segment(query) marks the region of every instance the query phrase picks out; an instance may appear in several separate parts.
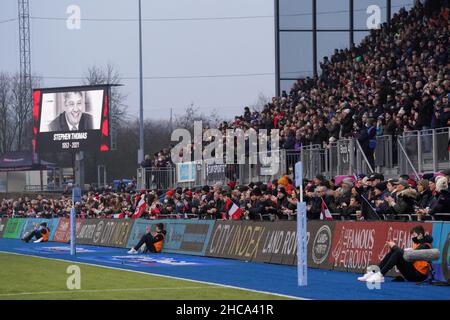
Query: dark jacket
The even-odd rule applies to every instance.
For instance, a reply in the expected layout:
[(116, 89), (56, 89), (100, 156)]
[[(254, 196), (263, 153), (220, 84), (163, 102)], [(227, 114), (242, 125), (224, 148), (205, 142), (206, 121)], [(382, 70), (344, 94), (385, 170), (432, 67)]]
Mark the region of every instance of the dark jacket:
[(375, 126), (373, 126), (369, 128), (365, 127), (361, 129), (359, 133), (357, 138), (359, 143), (360, 143), (361, 147), (365, 152), (374, 150), (369, 147), (369, 144), (370, 140), (374, 140), (376, 137), (376, 130)]
[(249, 212), (249, 216), (252, 220), (258, 217), (260, 213), (261, 214), (264, 214), (264, 202), (258, 199), (255, 201), (248, 201), (247, 203), (249, 206), (246, 205), (245, 207), (248, 212)]
[[(70, 129), (67, 123), (66, 118), (65, 112), (62, 112), (60, 115), (49, 124), (49, 131), (70, 131)], [(78, 126), (78, 130), (80, 131), (85, 130), (89, 130), (94, 128), (93, 123), (93, 118), (90, 114), (86, 113), (83, 113), (80, 119), (80, 121)]]
[(437, 201), (429, 208), (431, 209), (430, 214), (441, 213), (450, 213), (450, 193), (448, 190), (444, 190), (437, 194)]
[(415, 213), (414, 206), (416, 203), (417, 192), (416, 190), (411, 188), (407, 188), (397, 194), (397, 199), (395, 205), (390, 207), (388, 212), (395, 215), (400, 214), (413, 214)]
[(417, 204), (419, 208), (423, 209), (429, 207), (430, 202), (433, 197), (431, 190), (427, 189), (421, 193), (418, 194), (417, 199)]
[[(309, 202), (310, 206), (311, 204), (311, 208), (307, 213), (307, 218), (310, 220), (316, 219), (316, 220), (320, 219), (320, 215), (322, 211), (322, 198), (320, 197), (314, 196), (316, 197), (311, 198)], [(330, 213), (334, 213), (336, 212), (332, 212), (332, 209), (334, 201), (334, 197), (330, 195), (326, 195), (323, 199), (327, 207), (330, 211)]]

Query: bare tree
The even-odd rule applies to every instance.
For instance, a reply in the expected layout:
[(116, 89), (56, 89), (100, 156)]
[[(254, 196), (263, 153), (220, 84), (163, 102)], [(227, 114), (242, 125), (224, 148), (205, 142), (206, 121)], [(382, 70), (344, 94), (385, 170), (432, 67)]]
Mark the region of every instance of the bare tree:
[[(33, 134), (33, 127), (32, 108), (33, 102), (31, 88), (24, 87), (21, 83), (19, 74), (10, 75), (6, 73), (0, 73), (0, 111), (1, 119), (0, 130), (1, 134), (0, 139), (0, 151), (5, 152), (13, 150), (29, 150), (31, 147), (31, 141)], [(31, 86), (38, 87), (41, 81), (39, 77), (33, 76)]]
[(26, 129), (32, 129), (26, 126), (30, 123), (32, 113), (31, 115), (32, 107), (32, 99), (31, 92), (28, 92), (27, 88), (22, 85), (19, 74), (15, 74), (10, 78), (11, 98), (11, 106), (12, 120), (14, 124), (16, 146), (17, 150), (21, 150), (28, 149), (29, 145), (24, 143), (24, 138), (26, 135)]
[[(119, 72), (116, 67), (112, 64), (108, 63), (104, 68), (96, 66), (89, 67), (85, 74), (83, 83), (86, 85), (92, 85), (109, 84), (116, 85), (121, 84), (121, 78)], [(110, 105), (110, 118), (113, 128), (119, 125), (123, 125), (127, 121), (128, 117), (127, 111), (127, 107), (125, 103), (127, 96), (121, 91), (120, 87), (114, 87), (114, 85), (111, 89), (111, 96), (109, 97)]]
[(16, 126), (11, 125), (13, 121), (12, 119), (11, 102), (11, 87), (10, 78), (9, 74), (2, 72), (0, 75), (0, 153), (4, 153), (9, 151), (12, 149), (14, 140)]
[(183, 128), (189, 130), (192, 134), (194, 127), (194, 121), (203, 121), (203, 126), (214, 127), (219, 123), (221, 119), (215, 110), (208, 116), (200, 112), (198, 107), (197, 107), (192, 103), (187, 107), (182, 115), (175, 115), (175, 125), (179, 128)]
[(254, 111), (262, 111), (265, 105), (270, 102), (271, 99), (262, 92), (259, 92), (257, 99), (251, 106)]
[(211, 127), (215, 128), (219, 126), (221, 122), (222, 122), (225, 120), (224, 117), (220, 116), (217, 110), (218, 109), (213, 109), (208, 117), (208, 120)]

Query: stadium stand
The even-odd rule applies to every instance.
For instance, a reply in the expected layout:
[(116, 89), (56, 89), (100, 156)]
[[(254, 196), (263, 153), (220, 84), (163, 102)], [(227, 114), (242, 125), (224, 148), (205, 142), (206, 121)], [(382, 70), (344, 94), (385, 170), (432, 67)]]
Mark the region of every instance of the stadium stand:
[[(260, 112), (246, 107), (243, 115), (236, 116), (233, 121), (220, 123), (218, 129), (225, 133), (227, 129), (280, 129), (282, 149), (299, 151), (305, 145), (319, 145), (325, 148), (333, 142), (351, 137), (357, 139), (369, 164), (374, 168), (374, 138), (383, 135), (395, 137), (411, 131), (450, 127), (450, 107), (448, 100), (450, 90), (449, 67), (449, 9), (447, 4), (428, 10), (418, 1), (410, 11), (402, 9), (393, 16), (391, 23), (371, 32), (359, 45), (343, 50), (336, 50), (330, 58), (323, 57), (320, 76), (298, 80), (288, 93), (284, 91), (281, 97), (274, 97)], [(257, 182), (238, 186), (236, 181), (197, 188), (179, 188), (167, 190), (153, 190), (88, 193), (76, 207), (79, 217), (136, 217), (159, 218), (172, 217), (183, 218), (196, 217), (208, 219), (295, 219), (298, 194), (288, 175), (267, 183)], [(309, 219), (322, 219), (328, 210), (335, 218), (351, 220), (390, 219), (399, 220), (446, 220), (450, 211), (449, 172), (445, 171), (442, 178), (438, 174), (424, 175), (421, 180), (405, 176), (388, 180), (381, 174), (350, 176), (339, 182), (317, 175), (314, 179), (304, 180), (304, 193)], [(22, 198), (2, 200), (0, 214), (7, 217), (20, 216), (65, 217), (70, 212), (70, 199), (64, 197), (48, 199), (39, 198), (33, 199)], [(165, 168), (171, 166), (170, 149), (166, 148), (155, 154), (153, 159), (147, 155), (141, 166), (145, 168)]]

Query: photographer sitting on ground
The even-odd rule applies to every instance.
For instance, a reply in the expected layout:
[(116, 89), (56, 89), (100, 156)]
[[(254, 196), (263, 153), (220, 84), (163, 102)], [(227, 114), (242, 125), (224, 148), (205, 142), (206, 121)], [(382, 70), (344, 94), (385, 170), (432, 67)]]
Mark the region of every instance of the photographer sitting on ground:
[(141, 238), (137, 245), (131, 248), (128, 252), (128, 254), (137, 254), (140, 248), (144, 243), (146, 246), (146, 251), (153, 253), (157, 253), (161, 252), (165, 238), (166, 230), (164, 230), (164, 224), (159, 222), (156, 226), (156, 233), (154, 234), (151, 233), (151, 227), (149, 226), (147, 227), (146, 232)]
[(429, 262), (425, 261), (420, 261), (408, 262), (403, 257), (404, 250), (414, 250), (431, 249), (433, 239), (430, 235), (426, 234), (424, 228), (419, 225), (412, 228), (410, 232), (413, 243), (413, 248), (406, 248), (403, 250), (398, 247), (394, 242), (388, 240), (387, 244), (390, 248), (390, 250), (378, 265), (381, 271), (377, 272), (370, 271), (361, 277), (358, 278), (359, 281), (376, 282), (384, 282), (384, 277), (390, 270), (396, 266), (404, 278), (408, 281), (420, 282), (426, 279), (430, 270)]
[(26, 242), (27, 243), (34, 237), (37, 239), (33, 242), (36, 243), (43, 242), (47, 242), (49, 238), (50, 234), (50, 230), (47, 226), (47, 222), (41, 222), (39, 229), (36, 223), (34, 226), (34, 230), (28, 233), (22, 240)]

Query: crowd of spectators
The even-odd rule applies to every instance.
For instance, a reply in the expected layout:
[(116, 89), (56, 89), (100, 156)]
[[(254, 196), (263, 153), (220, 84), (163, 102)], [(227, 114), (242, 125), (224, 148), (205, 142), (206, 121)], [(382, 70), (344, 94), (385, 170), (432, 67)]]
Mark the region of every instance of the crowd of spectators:
[[(442, 5), (428, 8), (418, 1), (410, 11), (402, 9), (394, 15), (389, 24), (371, 32), (360, 44), (347, 49), (336, 50), (330, 58), (325, 57), (321, 63), (321, 75), (298, 80), (289, 92), (283, 92), (282, 97), (275, 97), (259, 111), (246, 107), (243, 115), (235, 117), (232, 121), (223, 122), (217, 127), (225, 134), (227, 129), (280, 129), (281, 148), (299, 150), (303, 145), (316, 144), (326, 147), (341, 138), (357, 137), (372, 166), (376, 136), (384, 135), (397, 136), (409, 131), (431, 129), (450, 126), (450, 107), (448, 100), (450, 89), (449, 58), (449, 14), (448, 1), (438, 1)], [(193, 216), (203, 219), (227, 219), (234, 204), (239, 210), (239, 219), (295, 219), (299, 194), (288, 175), (266, 184), (258, 182), (239, 187), (232, 181), (225, 185), (205, 186), (197, 189), (151, 190), (137, 192), (126, 188), (116, 192), (111, 190), (91, 191), (83, 197), (80, 203), (75, 204), (77, 214), (83, 217), (137, 217), (146, 218), (175, 217), (184, 218)], [(431, 219), (435, 214), (450, 212), (450, 197), (447, 172), (445, 178), (426, 174), (419, 182), (406, 175), (386, 182), (382, 174), (346, 178), (338, 184), (321, 176), (304, 183), (304, 195), (309, 219), (319, 219), (326, 210), (344, 219), (403, 219), (403, 215), (415, 214), (418, 220)], [(72, 205), (68, 197), (45, 199), (40, 196), (35, 199), (24, 198), (3, 200), (0, 207), (0, 216), (67, 216)], [(170, 148), (165, 148), (151, 157), (147, 155), (141, 166), (163, 168), (171, 165)]]
[(449, 57), (449, 9), (445, 7), (433, 12), (427, 17), (423, 6), (419, 3), (409, 11), (402, 9), (393, 16), (389, 27), (385, 24), (381, 29), (373, 30), (360, 44), (349, 49), (335, 50), (331, 58), (325, 57), (321, 63), (322, 72), (320, 76), (298, 80), (288, 94), (284, 91), (281, 97), (274, 97), (271, 103), (267, 104), (262, 112), (252, 111), (246, 107), (244, 115), (235, 118), (235, 122), (222, 124), (225, 126), (260, 129), (281, 129), (284, 149), (298, 149), (301, 145), (314, 144), (325, 145), (340, 138), (354, 137), (360, 135), (367, 127), (375, 126), (374, 134), (383, 135), (399, 135), (406, 131), (450, 126), (450, 107), (448, 103), (448, 94), (450, 90)]
[[(166, 191), (150, 190), (116, 192), (107, 190), (100, 193), (91, 191), (82, 196), (81, 202), (75, 203), (76, 214), (82, 218), (143, 218), (147, 219), (178, 218), (260, 220), (295, 220), (299, 198), (299, 189), (294, 187), (292, 179), (286, 175), (267, 184), (259, 182), (241, 186), (231, 181), (224, 185), (218, 183), (212, 186), (204, 186), (193, 189), (185, 188), (170, 189)], [(326, 211), (330, 212), (335, 219), (352, 220), (375, 220), (379, 219), (396, 220), (419, 220), (442, 219), (441, 213), (450, 213), (450, 193), (448, 188), (450, 180), (450, 169), (437, 176), (432, 174), (424, 175), (421, 180), (415, 180), (404, 174), (397, 179), (385, 180), (382, 174), (373, 174), (369, 176), (347, 177), (337, 183), (334, 179), (327, 179), (320, 175), (310, 181), (304, 180), (304, 200), (307, 206), (307, 216), (309, 220), (327, 219)], [(0, 216), (9, 217), (68, 217), (72, 206), (72, 198), (64, 196), (46, 199), (42, 195), (32, 199), (26, 197), (15, 199), (4, 199), (0, 205)]]
[(154, 154), (152, 159), (149, 155), (145, 155), (144, 160), (140, 165), (144, 168), (164, 168), (169, 167), (172, 165), (170, 149), (169, 148), (165, 148), (160, 151)]
[[(450, 106), (447, 99), (450, 89), (449, 60), (449, 14), (448, 1), (437, 1), (426, 1), (424, 6), (419, 0), (409, 12), (403, 8), (393, 16), (389, 25), (383, 24), (380, 29), (373, 30), (359, 44), (347, 49), (336, 50), (332, 56), (322, 58), (320, 75), (298, 80), (292, 87), (289, 93), (283, 92), (282, 97), (274, 97), (260, 112), (246, 107), (243, 115), (237, 116), (231, 121), (225, 121), (218, 127), (225, 136), (226, 129), (280, 129), (281, 140), (280, 145), (282, 149), (299, 150), (302, 146), (313, 144), (325, 147), (341, 138), (357, 137), (371, 165), (373, 165), (373, 151), (376, 146), (376, 136), (389, 135), (393, 137), (415, 130), (431, 129), (450, 126)], [(169, 162), (170, 151), (157, 153), (152, 163), (156, 166)]]

